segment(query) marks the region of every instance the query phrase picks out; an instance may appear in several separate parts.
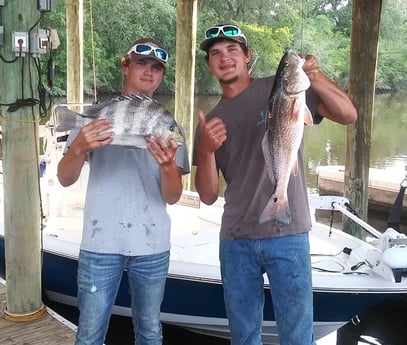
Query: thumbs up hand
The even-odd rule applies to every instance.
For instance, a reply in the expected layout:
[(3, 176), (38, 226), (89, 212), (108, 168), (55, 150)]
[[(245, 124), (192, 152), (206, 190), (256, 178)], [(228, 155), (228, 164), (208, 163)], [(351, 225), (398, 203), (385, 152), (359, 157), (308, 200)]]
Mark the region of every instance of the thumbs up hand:
[(200, 110), (199, 114), (199, 118), (200, 150), (208, 152), (214, 152), (221, 147), (223, 143), (227, 138), (226, 126), (222, 119), (218, 117), (213, 118), (206, 122), (206, 116), (204, 112)]

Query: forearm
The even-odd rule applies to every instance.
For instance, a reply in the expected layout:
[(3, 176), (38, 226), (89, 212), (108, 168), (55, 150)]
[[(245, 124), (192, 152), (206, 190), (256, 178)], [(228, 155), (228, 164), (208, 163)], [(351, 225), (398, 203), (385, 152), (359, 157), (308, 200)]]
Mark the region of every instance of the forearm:
[(215, 157), (214, 153), (210, 153), (202, 154), (203, 153), (197, 155), (197, 166), (195, 178), (195, 185), (196, 189), (200, 196), (200, 198), (204, 203), (209, 205), (214, 203), (217, 199), (219, 191), (219, 178), (218, 171), (216, 165)]
[(172, 204), (176, 203), (179, 199), (182, 193), (182, 177), (181, 170), (176, 164), (174, 160), (169, 163), (160, 166), (161, 190), (161, 192), (165, 200), (168, 204)]
[(72, 142), (68, 150), (58, 165), (57, 173), (59, 181), (63, 186), (67, 186), (71, 185), (77, 181), (79, 177), (88, 153), (96, 149), (107, 145), (111, 143), (113, 139), (113, 132), (110, 130), (112, 126), (106, 119), (99, 119), (93, 121), (82, 128)]
[(71, 185), (77, 181), (79, 177), (84, 163), (86, 158), (86, 154), (81, 152), (77, 151), (71, 147), (60, 161), (58, 165), (57, 172), (58, 179), (62, 186), (66, 187)]
[(311, 81), (311, 88), (316, 92), (320, 99), (320, 103), (318, 107), (318, 113), (322, 116), (329, 118), (329, 119), (342, 124), (349, 124), (355, 122), (357, 118), (357, 111), (346, 93), (341, 89), (323, 73), (319, 71)]

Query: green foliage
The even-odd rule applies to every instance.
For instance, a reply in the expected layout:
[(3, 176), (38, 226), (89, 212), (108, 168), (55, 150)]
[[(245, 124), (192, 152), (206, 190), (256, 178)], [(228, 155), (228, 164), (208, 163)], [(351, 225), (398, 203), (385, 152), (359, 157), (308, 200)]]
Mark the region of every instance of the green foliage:
[[(343, 87), (347, 87), (348, 79), (352, 5), (350, 0), (250, 0), (198, 0), (198, 13), (197, 42), (195, 77), (197, 93), (219, 94), (219, 84), (208, 71), (204, 59), (205, 53), (199, 50), (205, 28), (220, 23), (234, 23), (240, 26), (248, 37), (249, 45), (253, 51), (252, 74), (256, 76), (273, 74), (285, 48), (292, 48), (300, 52), (315, 55), (319, 60), (322, 69)], [(123, 80), (120, 68), (120, 58), (135, 39), (149, 36), (160, 40), (167, 49), (170, 56), (167, 72), (159, 92), (164, 93), (173, 93), (175, 86), (176, 24), (176, 0), (89, 0), (84, 2), (84, 89), (87, 94), (94, 94), (96, 85), (98, 94), (116, 94), (121, 92)], [(404, 39), (407, 35), (407, 2), (403, 0), (384, 0), (383, 7), (377, 77), (377, 90), (405, 90), (407, 86), (407, 44)], [(51, 56), (55, 63), (55, 71), (54, 94), (62, 94), (66, 88), (66, 40), (65, 1), (57, 1), (57, 11), (45, 14), (40, 26), (57, 29), (62, 46), (41, 58), (42, 66)]]
[(318, 58), (321, 68), (328, 76), (340, 84), (343, 88), (347, 86), (347, 77), (349, 70), (349, 60), (350, 38), (338, 31), (335, 31), (334, 24), (326, 15), (319, 15), (306, 21), (306, 29), (304, 31), (302, 40), (295, 43), (298, 48), (295, 48), (303, 53), (315, 55)]
[(274, 73), (282, 56), (284, 53), (285, 49), (289, 48), (292, 40), (292, 35), (289, 28), (285, 27), (274, 30), (270, 27), (253, 24), (235, 23), (245, 32), (251, 49), (252, 49), (253, 55), (252, 63), (253, 73), (257, 76), (263, 76), (270, 75)]
[(384, 1), (383, 6), (383, 13), (380, 31), (380, 39), (377, 74), (377, 80), (376, 87), (378, 91), (386, 92), (396, 90), (407, 90), (407, 47), (406, 43), (407, 31), (407, 2), (404, 0), (393, 0), (391, 1)]
[(120, 70), (120, 58), (124, 55), (131, 44), (137, 39), (141, 37), (152, 37), (160, 41), (167, 49), (172, 60), (167, 71), (167, 76), (164, 82), (164, 87), (170, 90), (174, 88), (174, 71), (173, 67), (175, 64), (175, 44), (176, 10), (174, 5), (174, 1), (150, 0), (139, 0), (136, 2), (125, 0), (114, 1), (98, 0), (93, 0), (94, 31), (99, 38), (100, 48), (100, 59), (96, 60), (98, 65), (102, 61), (98, 74), (98, 78), (103, 78), (104, 82), (100, 86), (102, 92), (110, 93), (114, 90), (119, 91), (123, 82)]
[[(60, 43), (60, 47), (53, 47), (49, 54), (44, 55), (40, 57), (41, 65), (46, 66), (48, 60), (51, 59), (54, 61), (55, 69), (55, 78), (51, 92), (54, 96), (60, 96), (64, 94), (66, 89), (66, 50), (65, 46), (66, 44), (65, 15), (65, 5), (61, 0), (57, 4), (57, 11), (45, 15), (41, 23), (41, 27), (56, 29)], [(41, 68), (43, 69), (45, 75), (45, 67)], [(44, 75), (44, 80), (47, 78)]]

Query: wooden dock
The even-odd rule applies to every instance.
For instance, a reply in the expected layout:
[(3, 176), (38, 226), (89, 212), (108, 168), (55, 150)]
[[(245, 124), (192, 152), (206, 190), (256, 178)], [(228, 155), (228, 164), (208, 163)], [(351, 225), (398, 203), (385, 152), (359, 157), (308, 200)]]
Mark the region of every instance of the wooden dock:
[[(405, 173), (402, 171), (395, 171), (370, 168), (369, 171), (368, 197), (369, 211), (377, 212), (387, 214), (394, 203), (399, 192), (401, 183), (405, 177)], [(316, 171), (318, 176), (318, 187), (320, 195), (343, 195), (344, 187), (344, 167), (339, 165), (333, 165), (329, 166), (318, 166)], [(405, 194), (403, 200), (403, 206), (402, 215), (407, 216), (407, 194)]]
[(59, 315), (49, 308), (47, 308), (47, 313), (41, 318), (35, 321), (17, 322), (8, 321), (3, 318), (6, 300), (6, 288), (3, 280), (0, 279), (0, 345), (70, 345), (74, 344), (75, 338), (75, 332), (76, 326)]

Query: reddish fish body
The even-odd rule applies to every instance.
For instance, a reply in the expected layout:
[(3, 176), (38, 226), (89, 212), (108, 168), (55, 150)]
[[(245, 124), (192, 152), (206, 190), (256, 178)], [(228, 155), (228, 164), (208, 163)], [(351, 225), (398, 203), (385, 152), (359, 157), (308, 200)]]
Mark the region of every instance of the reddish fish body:
[(278, 67), (269, 100), (265, 134), (262, 143), (262, 147), (266, 168), (274, 187), (271, 195), (259, 218), (259, 223), (275, 220), (283, 224), (289, 224), (291, 220), (291, 214), (288, 201), (287, 191), (290, 175), (298, 175), (297, 154), (303, 137), (304, 123), (312, 125), (312, 117), (305, 101), (305, 91), (310, 87), (310, 82), (302, 67), (305, 61), (293, 51), (287, 51), (282, 58)]

